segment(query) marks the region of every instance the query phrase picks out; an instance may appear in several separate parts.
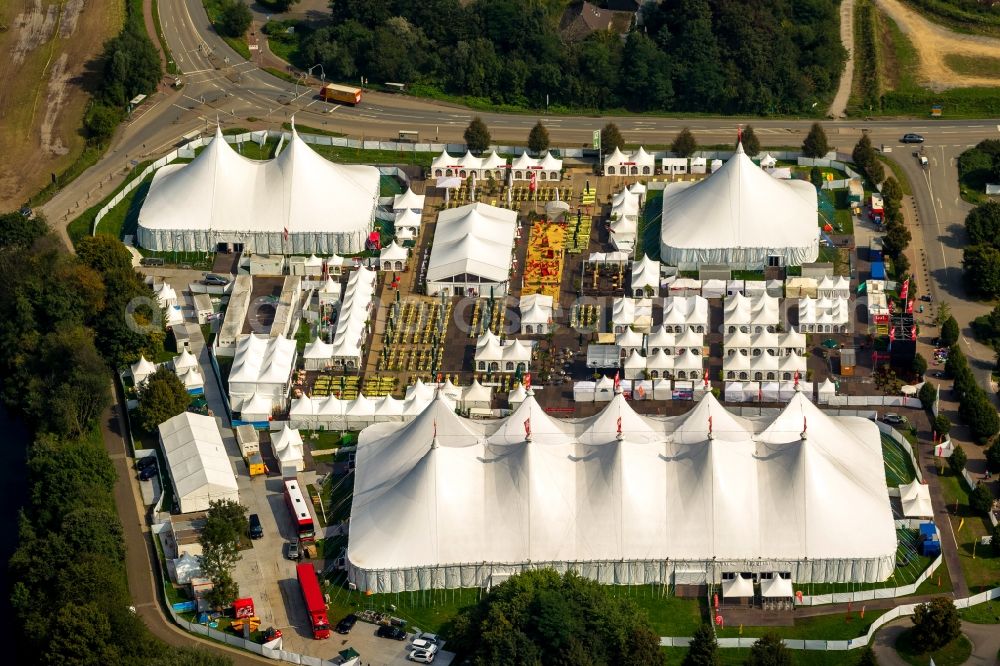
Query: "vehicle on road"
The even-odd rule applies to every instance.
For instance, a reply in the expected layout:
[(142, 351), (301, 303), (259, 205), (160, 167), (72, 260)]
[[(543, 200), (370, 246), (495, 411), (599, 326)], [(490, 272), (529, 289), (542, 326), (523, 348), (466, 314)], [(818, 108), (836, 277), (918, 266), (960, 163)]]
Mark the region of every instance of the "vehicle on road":
[(906, 133), (901, 139), (901, 143), (924, 143), (924, 138), (922, 135), (914, 133)]
[(300, 549), (299, 544), (296, 540), (295, 542), (288, 542), (286, 550), (286, 555), (287, 559), (295, 561), (300, 559)]
[(321, 590), (315, 568), (311, 563), (301, 563), (296, 568), (297, 576), (308, 615), (311, 623), (314, 639), (320, 640), (329, 638), (331, 633), (329, 621), (327, 615), (327, 606)]
[(345, 104), (355, 105), (360, 103), (362, 98), (362, 89), (352, 86), (345, 86), (331, 83), (324, 85), (319, 94), (320, 98), (326, 101), (339, 102)]
[(382, 638), (387, 638), (401, 641), (406, 639), (406, 633), (404, 629), (394, 626), (383, 625), (378, 628), (375, 635)]
[(344, 634), (348, 634), (357, 622), (357, 616), (353, 613), (348, 615), (339, 621), (335, 629), (337, 633)]
[(228, 285), (230, 281), (228, 278), (215, 274), (210, 274), (205, 275), (204, 282), (206, 285), (215, 286), (224, 286)]
[(143, 468), (139, 471), (138, 478), (142, 481), (150, 480), (152, 478), (158, 475), (158, 468), (154, 465)]
[(297, 478), (285, 478), (284, 485), (284, 496), (299, 542), (312, 542), (315, 538), (315, 528), (309, 507), (304, 498)]
[(892, 425), (902, 425), (906, 423), (906, 419), (898, 414), (891, 413), (885, 414), (882, 418), (882, 422)]
[(263, 537), (263, 529), (258, 514), (250, 514), (248, 519), (249, 525), (248, 532), (250, 539), (259, 539)]
[(413, 650), (408, 654), (408, 660), (420, 663), (432, 663), (436, 657), (436, 653), (421, 649)]

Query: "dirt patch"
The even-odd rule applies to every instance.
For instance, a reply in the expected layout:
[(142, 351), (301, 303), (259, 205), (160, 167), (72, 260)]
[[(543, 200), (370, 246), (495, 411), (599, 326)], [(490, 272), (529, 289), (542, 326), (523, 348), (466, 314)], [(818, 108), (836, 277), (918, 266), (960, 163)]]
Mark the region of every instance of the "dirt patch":
[(897, 0), (875, 0), (878, 7), (895, 22), (917, 48), (919, 59), (917, 75), (921, 83), (936, 91), (950, 88), (978, 86), (1000, 86), (1000, 71), (993, 75), (981, 75), (961, 74), (948, 66), (945, 56), (952, 55), (981, 58), (1000, 58), (1000, 39), (976, 35), (959, 34), (929, 21)]
[(85, 0), (67, 0), (63, 6), (62, 16), (60, 21), (59, 32), (61, 38), (66, 39), (72, 36), (76, 29), (78, 20), (84, 8)]
[(49, 74), (45, 111), (40, 128), (41, 150), (50, 155), (57, 156), (66, 155), (70, 151), (56, 131), (56, 122), (64, 105), (69, 79), (66, 66), (68, 54), (64, 53), (54, 61)]
[(32, 4), (23, 12), (16, 17), (13, 23), (13, 29), (16, 34), (16, 40), (10, 53), (10, 60), (15, 67), (23, 63), (29, 53), (49, 41), (52, 36), (58, 19), (59, 7), (56, 2), (43, 8), (41, 0), (33, 0)]

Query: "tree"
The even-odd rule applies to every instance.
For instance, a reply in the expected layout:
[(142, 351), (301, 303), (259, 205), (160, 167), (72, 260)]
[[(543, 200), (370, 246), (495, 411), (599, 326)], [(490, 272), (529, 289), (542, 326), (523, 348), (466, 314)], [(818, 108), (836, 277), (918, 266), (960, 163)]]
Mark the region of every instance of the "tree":
[(102, 274), (118, 271), (124, 273), (135, 273), (132, 264), (132, 256), (124, 244), (115, 237), (99, 234), (99, 235), (83, 237), (76, 245), (77, 258), (86, 265)]
[(600, 135), (601, 149), (602, 153), (607, 154), (613, 152), (616, 148), (621, 150), (625, 145), (625, 140), (618, 127), (615, 123), (608, 122), (602, 129)]
[(911, 619), (914, 625), (911, 629), (911, 641), (914, 647), (922, 653), (931, 652), (939, 649), (958, 637), (961, 631), (961, 621), (957, 610), (950, 599), (943, 597), (936, 597), (930, 601), (917, 606)]
[(769, 632), (765, 634), (752, 645), (749, 656), (745, 664), (749, 666), (792, 666), (793, 662), (790, 652), (778, 635)]
[(881, 193), (883, 198), (884, 205), (894, 208), (899, 208), (902, 201), (903, 193), (901, 186), (894, 176), (889, 176), (882, 185), (882, 189)]
[(29, 248), (38, 240), (48, 233), (48, 227), (44, 216), (38, 215), (26, 216), (17, 211), (0, 215), (0, 250), (10, 249), (21, 250)]
[[(207, 595), (208, 602), (215, 608), (225, 608), (231, 605), (235, 599), (239, 597), (239, 585), (227, 570), (226, 572), (217, 573), (209, 576), (213, 583), (213, 587)], [(201, 569), (205, 570), (204, 563)]]
[(950, 419), (945, 414), (940, 414), (935, 417), (933, 425), (934, 430), (940, 438), (947, 436), (950, 431), (951, 425)]
[(117, 108), (99, 101), (94, 101), (88, 108), (84, 117), (84, 126), (87, 132), (87, 137), (92, 143), (99, 144), (110, 139), (123, 116), (122, 112)]
[(241, 0), (223, 0), (221, 5), (216, 23), (218, 29), (225, 36), (236, 38), (244, 37), (252, 22), (252, 14), (246, 3)]
[(913, 359), (912, 368), (913, 373), (919, 378), (927, 372), (928, 364), (926, 360), (921, 354), (917, 353)]
[(955, 445), (952, 454), (948, 459), (949, 465), (956, 473), (960, 473), (964, 469), (967, 462), (967, 455), (961, 445)]
[(232, 570), (239, 558), (238, 545), (241, 536), (248, 527), (247, 508), (231, 500), (211, 501), (199, 541), (203, 550), (201, 558), (202, 569), (206, 576), (212, 580), (214, 588), (209, 598), (214, 607), (221, 608), (229, 605), (238, 596), (239, 586), (232, 578)]
[(297, 4), (300, 0), (261, 0), (264, 5), (271, 8), (276, 12), (281, 13), (288, 11), (293, 4)]
[(479, 116), (475, 116), (464, 132), (464, 138), (469, 150), (475, 153), (481, 153), (487, 150), (491, 142), (491, 136), (487, 126)]
[(860, 657), (857, 666), (879, 666), (879, 662), (878, 662), (874, 651), (870, 645), (867, 645), (860, 649)]
[(528, 146), (529, 150), (536, 154), (541, 154), (549, 148), (550, 140), (548, 131), (544, 124), (539, 120), (529, 133), (528, 142)]
[(976, 338), (986, 344), (996, 347), (1000, 344), (1000, 306), (995, 306), (988, 314), (978, 317), (972, 321), (971, 327)]
[(991, 538), (991, 544), (993, 553), (995, 557), (1000, 557), (1000, 523), (999, 523), (993, 527)]
[(690, 157), (697, 149), (697, 143), (695, 138), (688, 127), (684, 127), (675, 138), (671, 145), (671, 151), (681, 157)]
[(822, 158), (830, 151), (830, 147), (825, 132), (818, 122), (813, 124), (809, 132), (802, 145), (802, 151), (804, 156), (810, 158)]
[(191, 402), (191, 398), (183, 384), (175, 372), (165, 367), (161, 367), (147, 379), (139, 395), (138, 421), (140, 426), (147, 432), (156, 432), (158, 425), (185, 411)]
[(990, 245), (984, 244), (966, 246), (963, 251), (963, 266), (965, 282), (970, 292), (978, 296), (989, 298), (1000, 296), (1000, 250)]
[(921, 402), (922, 407), (926, 410), (930, 410), (937, 397), (938, 391), (936, 386), (930, 382), (924, 382), (919, 392), (918, 396)]
[(990, 471), (996, 473), (1000, 473), (1000, 441), (997, 441), (985, 450), (985, 455), (987, 464)]
[(959, 327), (957, 321), (953, 316), (949, 316), (944, 322), (941, 327), (940, 338), (940, 345), (949, 347), (957, 343), (960, 335)]
[(993, 501), (993, 496), (989, 488), (986, 484), (979, 482), (976, 486), (969, 494), (969, 503), (971, 508), (978, 513), (985, 514), (989, 513), (992, 507)]
[(475, 605), (462, 609), (453, 621), (451, 639), (456, 648), (473, 663), (488, 664), (512, 663), (523, 664), (575, 664), (626, 663), (640, 665), (662, 664), (657, 635), (651, 630), (645, 617), (628, 598), (611, 595), (606, 587), (573, 573), (561, 575), (551, 570), (535, 570), (516, 575), (494, 588)]
[(965, 227), (971, 244), (987, 244), (1000, 247), (1000, 203), (993, 201), (978, 206), (970, 211), (965, 220)]
[(950, 307), (948, 303), (943, 301), (938, 304), (934, 322), (938, 326), (942, 326), (947, 319), (951, 316)]
[(681, 666), (719, 666), (718, 644), (711, 626), (703, 623), (694, 633), (686, 655)]
[(1000, 429), (1000, 418), (990, 400), (980, 388), (973, 391), (960, 399), (959, 412), (963, 419), (970, 429), (970, 433), (977, 442), (984, 443), (990, 440)]
[(823, 180), (822, 173), (818, 167), (813, 166), (810, 170), (810, 181), (818, 190), (822, 188)]
[(760, 142), (755, 133), (751, 125), (747, 125), (742, 131), (742, 143), (745, 153), (750, 156), (755, 156), (761, 152), (761, 147)]

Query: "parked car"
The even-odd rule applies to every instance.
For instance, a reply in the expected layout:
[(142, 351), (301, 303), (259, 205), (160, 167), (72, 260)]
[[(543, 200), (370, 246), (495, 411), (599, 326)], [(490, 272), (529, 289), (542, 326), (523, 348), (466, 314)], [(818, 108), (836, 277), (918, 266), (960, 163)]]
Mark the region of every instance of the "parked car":
[(155, 455), (137, 458), (136, 463), (136, 469), (142, 470), (151, 467), (155, 468), (157, 463), (157, 459)]
[(349, 614), (337, 623), (336, 628), (336, 632), (342, 634), (348, 634), (357, 622), (357, 616), (354, 614)]
[(249, 514), (249, 527), (248, 532), (251, 539), (259, 539), (263, 537), (263, 529), (258, 514)]
[(298, 541), (294, 541), (287, 544), (286, 555), (287, 559), (291, 560), (296, 561), (300, 559), (300, 550)]
[(158, 468), (154, 465), (141, 469), (138, 476), (141, 481), (149, 480), (154, 477), (158, 475)]
[(204, 279), (204, 283), (207, 285), (222, 286), (228, 285), (230, 281), (228, 278), (219, 275), (213, 274), (207, 274)]
[(888, 424), (893, 425), (902, 425), (906, 423), (906, 419), (898, 414), (890, 413), (883, 416), (882, 421)]
[(407, 658), (411, 661), (421, 663), (433, 663), (436, 653), (420, 649), (410, 651)]
[(440, 640), (438, 636), (434, 634), (426, 632), (419, 632), (414, 636), (414, 640), (422, 640), (435, 645), (439, 644)]
[(395, 626), (383, 625), (378, 628), (375, 635), (382, 638), (387, 638), (401, 641), (406, 639), (406, 633), (404, 629)]
[(924, 143), (924, 136), (914, 133), (906, 133), (901, 139), (901, 143)]
[(438, 648), (436, 644), (421, 638), (416, 638), (411, 643), (411, 648), (418, 650), (425, 650), (431, 652), (437, 652)]
[(163, 266), (165, 263), (164, 259), (155, 257), (143, 257), (140, 261), (140, 265), (144, 266), (151, 267)]

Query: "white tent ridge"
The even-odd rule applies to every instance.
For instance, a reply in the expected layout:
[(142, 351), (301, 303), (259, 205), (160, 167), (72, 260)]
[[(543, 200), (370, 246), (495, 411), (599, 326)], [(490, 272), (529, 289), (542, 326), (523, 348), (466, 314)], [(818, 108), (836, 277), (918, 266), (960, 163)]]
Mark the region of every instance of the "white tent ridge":
[[(379, 192), (379, 171), (372, 166), (335, 164), (320, 156), (300, 138), (294, 128), (284, 150), (275, 159), (264, 161), (249, 160), (233, 150), (217, 127), (215, 137), (191, 163), (162, 166), (154, 176), (139, 216), (137, 234), (139, 246), (156, 251), (213, 251), (219, 242), (242, 243), (251, 252), (287, 254), (332, 253), (352, 254), (364, 250), (364, 242), (373, 223)], [(331, 202), (336, 202), (336, 210), (331, 212)]]
[(177, 501), (182, 513), (208, 510), (210, 501), (228, 499), (239, 501), (237, 483), (215, 418), (191, 413), (184, 412), (159, 425), (159, 434)]
[(443, 289), (455, 290), (454, 294), (486, 295), (492, 286), (495, 297), (505, 296), (510, 273), (517, 221), (517, 212), (481, 203), (475, 203), (444, 211), (439, 214), (427, 271), (427, 283), (428, 295), (436, 295)]
[(677, 417), (641, 417), (619, 394), (595, 417), (562, 421), (548, 416), (529, 393), (509, 418), (489, 422), (459, 418), (450, 403), (438, 399), (409, 424), (379, 423), (360, 433), (348, 555), (350, 581), (373, 592), (480, 586), (496, 575), (543, 567), (575, 571), (606, 584), (672, 583), (674, 571), (696, 569), (715, 583), (726, 571), (783, 571), (802, 582), (884, 581), (895, 567), (896, 536), (884, 475), (879, 430), (861, 417), (831, 417), (798, 394), (773, 421), (753, 421), (730, 414), (709, 393), (687, 414)]

